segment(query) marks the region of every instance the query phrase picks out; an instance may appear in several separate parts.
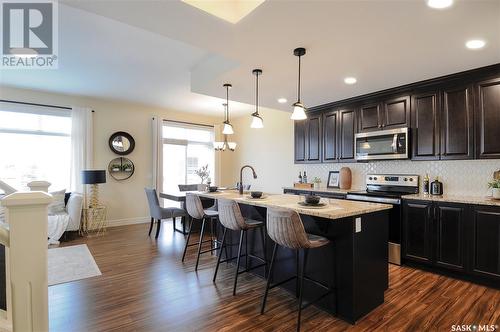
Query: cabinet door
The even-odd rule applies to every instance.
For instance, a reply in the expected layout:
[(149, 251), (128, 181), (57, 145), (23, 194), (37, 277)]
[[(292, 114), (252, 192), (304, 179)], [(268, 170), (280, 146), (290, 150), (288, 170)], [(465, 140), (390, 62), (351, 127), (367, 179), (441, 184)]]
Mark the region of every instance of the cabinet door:
[(295, 163), (304, 163), (306, 160), (306, 120), (294, 121), (294, 128), (295, 150)]
[(496, 208), (483, 206), (474, 207), (472, 222), (472, 246), (471, 255), (472, 273), (488, 277), (500, 278), (500, 208)]
[(391, 129), (405, 127), (409, 127), (410, 117), (410, 96), (403, 96), (396, 98), (390, 99), (385, 101), (383, 105), (383, 109), (382, 116), (383, 114), (382, 128), (387, 129)]
[(473, 105), (472, 86), (462, 86), (460, 87), (455, 87), (443, 90), (442, 96), (443, 100), (443, 105), (440, 119), (441, 127), (441, 159), (473, 159)]
[(465, 234), (465, 221), (467, 217), (467, 205), (446, 203), (439, 203), (435, 205), (435, 229), (436, 239), (435, 243), (436, 261), (436, 265), (455, 270), (465, 270), (465, 252), (465, 247), (466, 243)]
[(430, 264), (432, 259), (431, 216), (432, 202), (414, 202), (410, 201), (404, 203), (403, 208), (403, 257), (407, 260), (409, 260), (426, 263)]
[(331, 111), (323, 114), (323, 149), (322, 162), (333, 162), (337, 161), (337, 141), (338, 133), (337, 129), (338, 121), (338, 111)]
[(380, 103), (369, 103), (371, 104), (366, 104), (360, 107), (359, 111), (360, 123), (360, 132), (378, 130), (382, 128), (382, 124), (380, 112)]
[(412, 97), (411, 110), (412, 118), (411, 120), (413, 149), (412, 150), (412, 160), (432, 160), (439, 159), (439, 119), (438, 115), (439, 111), (439, 95), (437, 91), (433, 92), (416, 94)]
[(339, 161), (347, 162), (351, 161), (355, 161), (355, 155), (354, 142), (356, 130), (356, 114), (354, 108), (345, 108), (338, 111), (339, 122), (338, 120), (339, 140), (339, 145), (338, 157)]
[(496, 78), (478, 83), (475, 88), (476, 94), (476, 99), (475, 116), (477, 120), (476, 123), (476, 131), (477, 135), (476, 140), (476, 157), (481, 159), (496, 158), (500, 158), (500, 78)]
[(309, 115), (307, 120), (305, 120), (307, 124), (306, 130), (307, 136), (306, 134), (307, 157), (306, 162), (321, 162), (321, 146), (322, 142), (321, 135), (321, 114), (316, 114), (314, 115)]

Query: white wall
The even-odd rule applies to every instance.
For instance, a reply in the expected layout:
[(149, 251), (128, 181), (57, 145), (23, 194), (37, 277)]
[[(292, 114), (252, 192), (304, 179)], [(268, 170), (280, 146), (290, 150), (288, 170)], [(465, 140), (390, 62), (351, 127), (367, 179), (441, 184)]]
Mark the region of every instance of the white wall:
[(299, 171), (306, 170), (310, 181), (316, 176), (322, 178), (325, 187), (329, 170), (337, 170), (345, 166), (351, 168), (353, 176), (353, 189), (361, 189), (365, 187), (365, 174), (372, 173), (417, 174), (423, 177), (427, 173), (433, 178), (438, 175), (444, 184), (445, 193), (460, 195), (482, 196), (491, 194), (487, 188), (487, 182), (491, 181), (494, 171), (500, 169), (500, 160), (437, 161), (378, 161), (366, 163), (348, 163), (304, 165), (294, 165), (293, 160), (294, 147), (293, 128), (293, 121), (289, 119), (290, 113), (276, 111), (262, 111), (265, 127), (261, 129), (250, 129), (250, 116), (233, 120), (235, 129), (234, 140), (239, 144), (237, 149), (234, 153), (224, 152), (224, 170), (222, 178), (225, 184), (233, 183), (239, 176), (238, 170), (240, 166), (247, 163), (254, 166), (259, 177), (257, 180), (251, 180), (249, 171), (244, 178), (255, 186), (269, 192), (280, 193), (283, 186), (291, 186), (298, 176)]
[[(143, 188), (152, 186), (152, 145), (151, 120), (154, 115), (167, 119), (199, 123), (212, 125), (222, 122), (221, 118), (212, 117), (184, 112), (178, 112), (137, 104), (59, 94), (49, 93), (31, 90), (18, 89), (0, 86), (0, 99), (64, 106), (80, 106), (89, 107), (95, 110), (94, 117), (94, 168), (107, 169), (108, 163), (117, 156), (108, 148), (108, 140), (111, 134), (117, 131), (125, 131), (130, 133), (136, 141), (136, 146), (133, 152), (127, 157), (135, 163), (135, 173), (130, 179), (119, 182), (107, 175), (107, 183), (100, 185), (100, 201), (108, 207), (108, 222), (115, 225), (139, 222), (149, 220), (149, 213)], [(220, 163), (216, 157), (216, 172), (219, 171)]]

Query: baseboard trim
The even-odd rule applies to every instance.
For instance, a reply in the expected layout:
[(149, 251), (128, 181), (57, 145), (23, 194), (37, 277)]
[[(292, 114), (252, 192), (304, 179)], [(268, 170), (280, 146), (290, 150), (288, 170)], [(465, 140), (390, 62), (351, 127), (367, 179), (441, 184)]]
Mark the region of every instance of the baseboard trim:
[(150, 223), (151, 219), (150, 217), (138, 217), (136, 218), (131, 218), (121, 219), (109, 220), (107, 221), (108, 225), (106, 226), (111, 227), (115, 227), (128, 225), (141, 224), (146, 223)]

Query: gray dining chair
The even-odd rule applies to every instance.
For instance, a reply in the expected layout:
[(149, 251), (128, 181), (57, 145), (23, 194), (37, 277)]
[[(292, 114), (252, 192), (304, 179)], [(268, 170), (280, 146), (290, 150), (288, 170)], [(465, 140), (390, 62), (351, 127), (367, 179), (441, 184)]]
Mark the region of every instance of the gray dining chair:
[(158, 197), (155, 189), (145, 188), (147, 198), (150, 211), (151, 222), (148, 234), (150, 237), (153, 226), (155, 220), (157, 220), (157, 227), (156, 232), (155, 239), (157, 239), (159, 235), (161, 226), (161, 221), (164, 219), (172, 218), (174, 231), (176, 230), (175, 223), (177, 217), (186, 217), (186, 212), (184, 209), (172, 207), (164, 208), (160, 206)]

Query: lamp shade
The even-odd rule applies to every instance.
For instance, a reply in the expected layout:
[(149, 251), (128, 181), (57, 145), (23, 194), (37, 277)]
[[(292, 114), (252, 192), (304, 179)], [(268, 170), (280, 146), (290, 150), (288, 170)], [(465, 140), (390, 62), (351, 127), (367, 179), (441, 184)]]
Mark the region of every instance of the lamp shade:
[(82, 184), (93, 184), (106, 183), (106, 171), (104, 170), (83, 170), (82, 173)]

